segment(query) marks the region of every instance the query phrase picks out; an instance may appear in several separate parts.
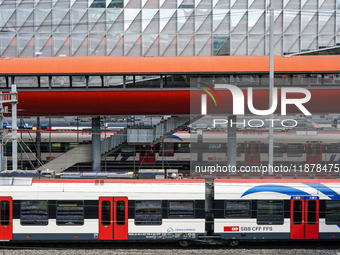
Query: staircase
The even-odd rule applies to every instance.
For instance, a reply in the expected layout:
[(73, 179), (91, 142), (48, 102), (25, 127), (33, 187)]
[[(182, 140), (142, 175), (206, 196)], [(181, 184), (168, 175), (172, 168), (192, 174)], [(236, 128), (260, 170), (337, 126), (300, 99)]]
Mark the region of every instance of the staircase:
[[(203, 116), (196, 116), (192, 118), (188, 116), (185, 117), (181, 116), (173, 116), (163, 120), (153, 127), (148, 127), (134, 126), (123, 129), (101, 141), (101, 153), (102, 157), (109, 155), (127, 144), (131, 144), (135, 145), (142, 144), (156, 144), (171, 135), (182, 129), (191, 123), (192, 123), (201, 118)], [(80, 145), (68, 151), (55, 159), (40, 167), (36, 170), (47, 170), (45, 169), (54, 170), (56, 174), (63, 171), (77, 163), (92, 162), (92, 144), (87, 144), (85, 145)]]

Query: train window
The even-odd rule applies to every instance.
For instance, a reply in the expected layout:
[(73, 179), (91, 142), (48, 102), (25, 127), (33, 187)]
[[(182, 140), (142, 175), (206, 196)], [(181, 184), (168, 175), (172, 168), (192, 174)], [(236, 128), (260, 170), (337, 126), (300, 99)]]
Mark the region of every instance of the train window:
[(134, 145), (128, 145), (130, 146), (125, 146), (121, 148), (121, 156), (123, 157), (136, 156), (136, 151)]
[(179, 143), (178, 146), (178, 153), (190, 153), (190, 149), (191, 147), (190, 143)]
[(247, 157), (252, 156), (251, 149), (251, 144), (250, 143), (246, 143), (245, 149), (245, 153), (246, 155), (245, 156)]
[(172, 218), (193, 218), (194, 216), (194, 202), (192, 201), (170, 201), (169, 204), (169, 217)]
[(161, 202), (162, 201), (159, 200), (155, 201), (136, 201), (135, 204), (135, 225), (161, 225), (162, 223), (162, 211)]
[(302, 201), (299, 201), (297, 200), (293, 202), (293, 224), (297, 225), (302, 224), (302, 212), (303, 214), (302, 207)]
[(163, 156), (163, 150), (164, 152), (164, 156), (174, 156), (174, 144), (172, 143), (164, 143), (164, 150), (163, 147), (163, 143), (160, 143), (159, 148), (159, 156)]
[(104, 225), (110, 225), (111, 223), (111, 205), (110, 201), (102, 201), (101, 208), (101, 224)]
[(226, 204), (225, 217), (230, 218), (249, 218), (251, 214), (251, 208), (250, 201), (226, 201)]
[(84, 223), (84, 210), (83, 201), (57, 201), (57, 208), (56, 221), (57, 225), (83, 225)]
[(312, 201), (308, 201), (307, 208), (308, 208), (307, 215), (307, 224), (316, 224), (317, 205), (315, 200), (310, 200)]
[(41, 201), (32, 200), (28, 201), (21, 201), (21, 204), (20, 222), (21, 225), (48, 225), (48, 201)]
[(259, 200), (257, 204), (258, 208), (257, 215), (257, 224), (283, 224), (284, 222), (284, 208), (283, 201), (273, 200)]
[(314, 156), (313, 150), (314, 144), (310, 144), (312, 143), (308, 144), (307, 145), (307, 156)]
[(117, 201), (116, 204), (116, 224), (119, 225), (125, 225), (125, 201)]
[[(273, 150), (274, 148), (274, 153), (273, 151), (274, 155), (272, 156), (277, 157), (283, 157), (283, 144), (281, 143), (274, 143)], [(262, 153), (262, 150), (261, 151)]]
[(304, 149), (302, 144), (288, 144), (287, 149), (287, 157), (302, 157), (302, 153), (304, 153)]
[(314, 144), (315, 150), (315, 156), (322, 156), (321, 151), (322, 145), (318, 143), (316, 144)]
[(326, 224), (331, 225), (339, 225), (340, 223), (340, 200), (326, 200), (326, 213), (325, 220)]
[(6, 226), (10, 224), (10, 205), (9, 201), (1, 201), (1, 221), (0, 219), (1, 225)]

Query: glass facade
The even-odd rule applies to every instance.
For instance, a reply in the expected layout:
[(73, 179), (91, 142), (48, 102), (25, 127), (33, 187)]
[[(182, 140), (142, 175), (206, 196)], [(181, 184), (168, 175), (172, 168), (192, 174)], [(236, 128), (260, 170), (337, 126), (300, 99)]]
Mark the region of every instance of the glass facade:
[[(223, 55), (267, 55), (269, 48), (269, 17), (268, 8), (270, 0), (69, 0), (39, 0), (35, 1), (21, 0), (0, 0), (0, 57), (33, 57), (37, 55), (41, 57), (66, 56), (200, 56)], [(278, 0), (274, 2), (275, 16), (275, 54), (279, 55), (295, 53), (335, 46), (340, 43), (339, 31), (340, 27), (340, 18), (337, 14), (340, 10), (340, 0)]]

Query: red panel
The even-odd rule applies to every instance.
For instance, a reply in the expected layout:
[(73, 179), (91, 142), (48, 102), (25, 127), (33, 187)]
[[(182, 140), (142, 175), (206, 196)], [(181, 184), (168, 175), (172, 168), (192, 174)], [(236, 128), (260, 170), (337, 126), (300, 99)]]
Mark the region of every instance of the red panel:
[(155, 162), (156, 155), (155, 154), (155, 145), (152, 147), (148, 145), (145, 145), (145, 148), (144, 146), (140, 146), (139, 156), (140, 156), (139, 160), (140, 164), (154, 164)]
[[(99, 240), (112, 240), (113, 238), (113, 215), (112, 211), (113, 199), (112, 197), (100, 197), (99, 200)], [(110, 214), (109, 212), (110, 217), (110, 221), (111, 221), (109, 225), (103, 224), (102, 220), (102, 202), (104, 201), (109, 201), (110, 203)]]
[[(290, 221), (291, 219), (290, 228), (290, 238), (293, 239), (304, 239), (304, 233), (305, 229), (304, 224), (304, 199), (292, 199), (291, 202), (291, 216)], [(302, 216), (301, 214), (302, 220), (301, 224), (294, 224), (294, 209), (296, 210), (298, 208), (294, 208), (294, 200), (295, 201), (301, 201), (302, 205), (302, 211), (301, 209)]]
[(253, 164), (255, 165), (259, 165), (260, 163), (260, 143), (254, 143), (252, 148), (253, 152)]
[[(13, 220), (12, 197), (0, 197), (0, 203), (3, 201), (8, 201), (9, 203), (9, 222), (8, 226), (7, 223), (3, 225), (1, 223), (0, 226), (0, 239), (1, 241), (8, 240), (12, 240), (13, 238)], [(2, 211), (0, 207), (0, 211), (2, 214)]]
[[(114, 197), (114, 240), (127, 240), (128, 238), (128, 198), (126, 197)], [(122, 201), (125, 203), (124, 210), (124, 222), (120, 221), (117, 221), (117, 203)]]
[[(314, 164), (322, 164), (322, 144), (316, 144), (314, 145), (315, 149), (315, 160)], [(317, 149), (319, 149), (319, 154), (316, 153)]]
[[(161, 90), (139, 91), (126, 90), (118, 91), (75, 91), (70, 89), (69, 91), (19, 91), (18, 94), (19, 101), (18, 106), (18, 116), (63, 116), (118, 115), (173, 115), (200, 114), (201, 108), (201, 95), (206, 92), (199, 91), (179, 90)], [(303, 104), (312, 114), (323, 113), (335, 113), (336, 109), (340, 109), (340, 89), (308, 89), (311, 93), (311, 100), (307, 103)], [(207, 101), (207, 110), (209, 114), (232, 114), (233, 108), (232, 94), (228, 91), (218, 91), (223, 104), (216, 107), (212, 99)], [(254, 107), (259, 110), (268, 109), (269, 94), (268, 90), (253, 90), (254, 103)], [(299, 114), (302, 112), (294, 105), (287, 105), (287, 114)], [(281, 109), (281, 93), (279, 89), (278, 96), (278, 103), (276, 113), (280, 113)], [(289, 93), (289, 98), (301, 98), (301, 94), (295, 93)], [(244, 90), (245, 102), (247, 102), (247, 91)], [(245, 106), (245, 114), (251, 113)], [(10, 103), (5, 105), (10, 108)]]
[[(318, 239), (319, 237), (319, 200), (317, 199), (307, 199), (305, 202), (305, 209), (306, 207), (305, 214), (305, 239)], [(311, 220), (308, 218), (309, 212), (310, 210), (314, 211), (314, 208), (311, 208), (310, 204), (308, 203), (311, 201), (315, 201), (316, 203), (316, 209), (315, 222), (311, 224), (309, 224), (309, 220)]]

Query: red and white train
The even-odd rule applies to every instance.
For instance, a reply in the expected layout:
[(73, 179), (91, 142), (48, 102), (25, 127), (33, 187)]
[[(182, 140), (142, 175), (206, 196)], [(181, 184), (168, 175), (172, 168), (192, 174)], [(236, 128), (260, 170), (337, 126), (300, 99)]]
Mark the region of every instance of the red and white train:
[(0, 181), (0, 241), (44, 241), (55, 240), (76, 241), (80, 240), (97, 241), (154, 241), (169, 242), (178, 241), (183, 247), (191, 243), (228, 244), (235, 247), (240, 241), (255, 240), (340, 240), (340, 179), (218, 179), (207, 181), (200, 179), (129, 179), (52, 179), (6, 178), (2, 177)]

